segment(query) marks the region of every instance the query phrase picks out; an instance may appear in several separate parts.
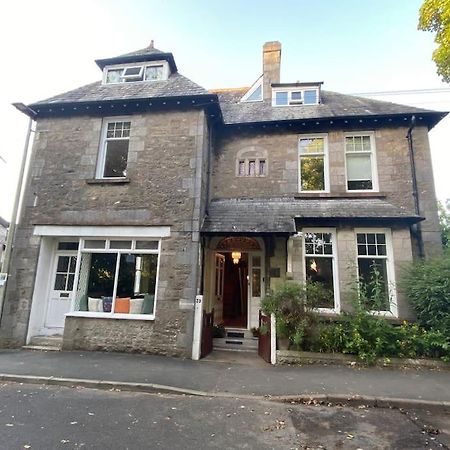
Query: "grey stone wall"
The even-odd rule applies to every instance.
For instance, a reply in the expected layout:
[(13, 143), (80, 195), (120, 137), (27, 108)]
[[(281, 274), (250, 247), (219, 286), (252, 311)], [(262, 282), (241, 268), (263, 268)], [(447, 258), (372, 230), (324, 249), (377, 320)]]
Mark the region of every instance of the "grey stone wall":
[[(274, 133), (248, 132), (233, 130), (233, 134), (225, 133), (217, 139), (213, 163), (212, 198), (250, 197), (309, 196), (314, 194), (298, 193), (298, 132), (282, 132)], [(412, 185), (412, 177), (407, 138), (407, 127), (385, 128), (364, 131), (374, 131), (379, 185), (379, 194), (384, 196), (390, 203), (414, 213), (414, 203)], [(427, 131), (426, 127), (417, 127), (414, 132), (414, 141), (421, 208), (421, 213), (426, 219), (422, 224), (426, 256), (438, 255), (441, 250), (439, 242), (437, 209)], [(345, 162), (344, 133), (352, 130), (337, 130), (328, 133), (330, 188), (330, 194), (319, 194), (323, 196), (347, 196), (345, 181)], [(236, 172), (236, 162), (238, 155), (244, 149), (251, 149), (256, 152), (267, 152), (268, 171), (266, 177), (237, 177)], [(371, 194), (352, 192), (351, 196), (366, 196)]]
[[(199, 226), (203, 218), (205, 198), (201, 195), (203, 179), (206, 167), (203, 163), (208, 146), (208, 127), (203, 111), (193, 110), (131, 115), (131, 128), (127, 174), (129, 184), (89, 184), (95, 174), (102, 122), (101, 118), (87, 116), (38, 120), (24, 202), (24, 210), (13, 253), (11, 277), (9, 281), (0, 332), (0, 346), (24, 345), (31, 303), (40, 239), (32, 235), (33, 225), (40, 224), (65, 225), (170, 225), (172, 235), (162, 243), (155, 323), (147, 322), (136, 324), (131, 320), (102, 320), (68, 319), (64, 339), (66, 348), (91, 348), (96, 345), (112, 350), (134, 348), (155, 353), (180, 354), (190, 352), (192, 329), (193, 301), (197, 291), (198, 271)], [(91, 344), (72, 333), (76, 331), (87, 336), (98, 321), (99, 327), (95, 343)], [(133, 330), (127, 340), (119, 330)]]

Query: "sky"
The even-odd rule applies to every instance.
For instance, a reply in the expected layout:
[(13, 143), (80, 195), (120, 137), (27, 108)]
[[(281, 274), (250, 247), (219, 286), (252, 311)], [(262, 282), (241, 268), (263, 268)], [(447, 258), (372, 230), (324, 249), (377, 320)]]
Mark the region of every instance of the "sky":
[[(173, 53), (180, 73), (207, 88), (250, 86), (262, 72), (261, 54), (263, 42), (274, 40), (282, 42), (281, 82), (324, 81), (323, 89), (345, 93), (364, 93), (374, 98), (441, 110), (450, 110), (450, 85), (442, 82), (437, 75), (431, 57), (435, 45), (432, 33), (417, 31), (419, 0), (298, 0), (294, 1), (216, 0), (78, 0), (74, 2), (47, 0), (17, 0), (3, 3), (0, 21), (0, 117), (3, 133), (0, 145), (0, 216), (10, 220), (28, 119), (11, 106), (12, 102), (32, 103), (100, 79), (102, 74), (93, 60), (118, 55), (146, 47), (153, 38), (156, 48)], [(450, 198), (448, 137), (450, 133), (450, 118), (445, 118), (430, 134), (430, 138), (438, 199)]]

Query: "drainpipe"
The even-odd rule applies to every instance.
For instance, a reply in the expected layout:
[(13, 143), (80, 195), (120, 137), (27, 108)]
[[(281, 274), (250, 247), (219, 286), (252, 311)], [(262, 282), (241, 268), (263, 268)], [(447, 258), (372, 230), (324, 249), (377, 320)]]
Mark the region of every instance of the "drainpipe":
[[(412, 182), (414, 205), (416, 215), (420, 216), (419, 192), (418, 191), (417, 177), (415, 160), (412, 133), (414, 128), (416, 124), (416, 119), (414, 115), (411, 118), (411, 122), (409, 127), (407, 133), (406, 137), (408, 141), (408, 145), (410, 161), (411, 168)], [(419, 258), (423, 259), (425, 257), (424, 250), (423, 240), (422, 235), (421, 223), (419, 222), (413, 226), (413, 233), (417, 240)]]
[(0, 286), (0, 326), (2, 317), (4, 301), (9, 274), (9, 269), (16, 228), (16, 223), (20, 215), (19, 205), (24, 187), (24, 176), (28, 154), (29, 147), (32, 130), (33, 120), (36, 114), (35, 112), (22, 103), (15, 103), (12, 105), (29, 117), (29, 122), (24, 146), (20, 170), (17, 185), (13, 207), (13, 210), (7, 237), (3, 263), (1, 269), (2, 272), (7, 274), (5, 282), (3, 286)]

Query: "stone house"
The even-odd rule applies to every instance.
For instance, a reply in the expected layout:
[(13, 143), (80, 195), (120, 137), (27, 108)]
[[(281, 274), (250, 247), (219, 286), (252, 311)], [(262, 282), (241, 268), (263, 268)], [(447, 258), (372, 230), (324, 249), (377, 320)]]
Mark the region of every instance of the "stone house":
[(215, 310), (215, 323), (245, 331), (257, 326), (260, 298), (284, 280), (321, 282), (328, 293), (319, 303), (320, 314), (334, 316), (349, 307), (349, 287), (359, 278), (369, 282), (375, 267), (386, 294), (384, 303), (370, 305), (375, 312), (398, 320), (413, 317), (407, 303), (395, 287), (403, 265), (418, 257), (439, 255), (441, 247), (428, 137), (428, 131), (442, 119), (443, 113), (324, 91), (321, 82), (280, 83), (281, 44), (273, 41), (263, 46), (263, 73), (250, 88), (207, 91), (179, 73), (173, 55), (150, 46), (133, 53), (95, 61), (102, 72), (102, 80), (27, 106), (27, 111), (37, 124), (21, 219), (16, 236), (0, 330), (0, 343), (4, 346), (21, 346), (40, 336), (63, 336), (64, 349), (133, 351), (189, 356), (192, 348), (194, 298), (202, 293), (206, 311)]

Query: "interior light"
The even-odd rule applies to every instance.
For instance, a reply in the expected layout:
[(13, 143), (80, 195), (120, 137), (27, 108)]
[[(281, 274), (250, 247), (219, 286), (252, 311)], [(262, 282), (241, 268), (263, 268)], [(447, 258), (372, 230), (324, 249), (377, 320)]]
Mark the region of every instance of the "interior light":
[(238, 264), (241, 257), (241, 252), (235, 251), (233, 251), (231, 255), (233, 260), (233, 264)]

